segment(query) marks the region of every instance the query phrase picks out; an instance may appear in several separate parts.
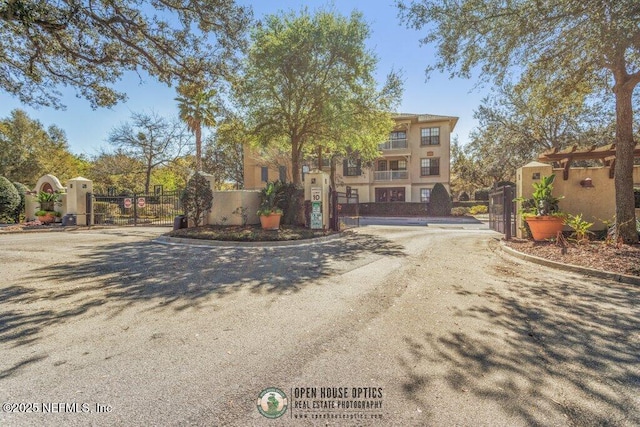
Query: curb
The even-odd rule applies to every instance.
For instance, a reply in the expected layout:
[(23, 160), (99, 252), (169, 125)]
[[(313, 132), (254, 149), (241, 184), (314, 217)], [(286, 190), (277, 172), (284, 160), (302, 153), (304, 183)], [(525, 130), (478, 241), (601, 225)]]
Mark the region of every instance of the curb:
[(507, 246), (504, 242), (500, 242), (501, 250), (507, 254), (522, 260), (553, 268), (570, 272), (578, 273), (588, 276), (611, 280), (621, 283), (640, 285), (640, 277), (605, 271), (569, 264), (565, 264), (553, 261), (543, 258), (523, 253), (515, 250)]
[(307, 246), (321, 244), (342, 238), (347, 234), (344, 232), (332, 235), (309, 239), (282, 241), (241, 242), (198, 239), (182, 238), (162, 236), (151, 241), (155, 243), (167, 245), (181, 246), (202, 247), (235, 248), (270, 248)]

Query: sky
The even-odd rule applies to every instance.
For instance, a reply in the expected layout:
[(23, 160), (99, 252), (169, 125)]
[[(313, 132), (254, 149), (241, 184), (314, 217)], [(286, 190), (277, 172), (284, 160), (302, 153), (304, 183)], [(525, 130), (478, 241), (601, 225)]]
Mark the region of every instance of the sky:
[[(371, 29), (371, 35), (366, 45), (378, 58), (377, 80), (382, 83), (390, 69), (401, 70), (404, 78), (404, 94), (397, 112), (442, 115), (460, 117), (452, 136), (457, 136), (461, 144), (466, 144), (471, 130), (478, 125), (472, 115), (488, 92), (488, 88), (477, 88), (475, 80), (450, 79), (448, 74), (433, 73), (426, 79), (425, 68), (435, 63), (435, 47), (420, 45), (421, 32), (409, 29), (400, 20), (392, 0), (341, 0), (334, 3), (318, 0), (280, 0), (276, 2), (265, 0), (236, 0), (238, 4), (253, 6), (255, 19), (284, 10), (300, 10), (304, 5), (312, 11), (329, 5), (341, 14), (348, 15), (354, 10), (362, 12)], [(47, 107), (35, 108), (23, 105), (18, 100), (5, 93), (0, 93), (0, 118), (8, 117), (11, 111), (16, 108), (24, 109), (31, 118), (38, 120), (46, 127), (54, 124), (65, 131), (71, 152), (91, 157), (98, 154), (101, 148), (110, 149), (107, 139), (110, 130), (129, 120), (132, 113), (154, 111), (167, 118), (177, 117), (178, 113), (175, 90), (148, 77), (141, 81), (137, 74), (129, 73), (124, 75), (117, 88), (127, 93), (128, 100), (110, 108), (91, 109), (89, 102), (76, 96), (74, 88), (62, 88), (62, 103), (67, 106), (67, 110), (57, 110)]]

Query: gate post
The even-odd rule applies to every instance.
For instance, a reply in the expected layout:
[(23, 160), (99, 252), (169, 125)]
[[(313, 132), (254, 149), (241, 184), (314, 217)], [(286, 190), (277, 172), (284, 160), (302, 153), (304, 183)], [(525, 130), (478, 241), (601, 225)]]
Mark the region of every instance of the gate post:
[(513, 210), (513, 194), (511, 186), (508, 185), (503, 188), (504, 193), (503, 197), (504, 211), (504, 222), (505, 240), (511, 240), (512, 236)]

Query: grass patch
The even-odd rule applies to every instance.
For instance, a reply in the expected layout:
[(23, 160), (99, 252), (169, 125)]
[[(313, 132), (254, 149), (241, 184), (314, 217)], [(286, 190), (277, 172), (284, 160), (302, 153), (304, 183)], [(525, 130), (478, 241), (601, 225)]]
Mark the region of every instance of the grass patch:
[(234, 226), (208, 225), (204, 226), (175, 230), (166, 234), (173, 237), (209, 240), (251, 242), (278, 241), (292, 241), (310, 239), (336, 234), (337, 233), (332, 231), (312, 230), (304, 227), (296, 226), (281, 226), (281, 230), (263, 230), (260, 225)]

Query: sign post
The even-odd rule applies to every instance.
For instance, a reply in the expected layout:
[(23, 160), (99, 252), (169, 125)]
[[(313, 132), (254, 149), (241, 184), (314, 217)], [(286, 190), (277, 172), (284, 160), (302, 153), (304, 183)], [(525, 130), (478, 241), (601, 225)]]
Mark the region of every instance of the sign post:
[(311, 229), (323, 229), (322, 203), (322, 188), (313, 187), (311, 190), (311, 216), (310, 220), (311, 224)]

